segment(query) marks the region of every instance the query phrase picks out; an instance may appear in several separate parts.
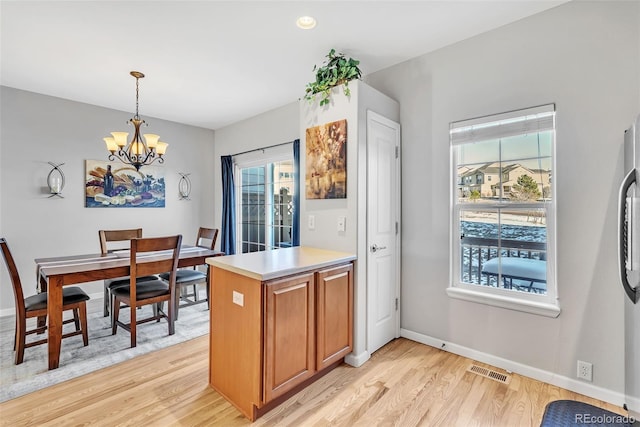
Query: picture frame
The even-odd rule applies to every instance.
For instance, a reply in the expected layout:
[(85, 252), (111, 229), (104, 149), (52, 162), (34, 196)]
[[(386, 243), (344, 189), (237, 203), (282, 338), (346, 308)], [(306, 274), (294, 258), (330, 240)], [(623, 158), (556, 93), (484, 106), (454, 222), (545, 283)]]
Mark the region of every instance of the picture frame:
[(343, 119), (306, 129), (306, 157), (305, 194), (307, 199), (342, 199), (347, 197), (347, 120)]
[(120, 163), (97, 160), (85, 160), (85, 208), (135, 208), (142, 207), (161, 208), (165, 207), (166, 190), (165, 185), (164, 168), (156, 166), (145, 166), (139, 170), (131, 166)]

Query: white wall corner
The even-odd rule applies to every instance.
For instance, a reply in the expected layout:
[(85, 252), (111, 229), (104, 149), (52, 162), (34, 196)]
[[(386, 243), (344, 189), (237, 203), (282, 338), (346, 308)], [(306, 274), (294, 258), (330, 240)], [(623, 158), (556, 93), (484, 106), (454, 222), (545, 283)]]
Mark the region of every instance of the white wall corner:
[(555, 373), (536, 368), (496, 356), (442, 340), (405, 329), (401, 329), (401, 337), (440, 349), (455, 354), (495, 366), (495, 367), (559, 387), (619, 406), (625, 401), (625, 397), (623, 393), (603, 388), (571, 378), (559, 375)]

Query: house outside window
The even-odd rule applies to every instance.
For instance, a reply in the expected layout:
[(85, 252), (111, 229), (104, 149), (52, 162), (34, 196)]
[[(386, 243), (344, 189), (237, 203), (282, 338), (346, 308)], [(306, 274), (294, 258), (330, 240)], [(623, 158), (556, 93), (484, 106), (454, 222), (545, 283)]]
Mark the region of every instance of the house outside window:
[[(452, 160), (452, 226), (451, 283), (447, 292), (452, 297), (554, 317), (559, 314), (555, 276), (555, 190), (551, 178), (554, 164), (555, 142), (555, 105), (543, 106), (453, 123), (449, 126)], [(487, 176), (486, 181), (480, 180), (473, 186), (466, 185), (464, 176)]]
[(294, 181), (292, 148), (287, 144), (286, 150), (281, 149), (271, 153), (266, 157), (260, 153), (254, 157), (235, 159), (237, 180), (236, 184), (237, 204), (237, 247), (240, 253), (245, 253), (270, 250), (292, 246)]

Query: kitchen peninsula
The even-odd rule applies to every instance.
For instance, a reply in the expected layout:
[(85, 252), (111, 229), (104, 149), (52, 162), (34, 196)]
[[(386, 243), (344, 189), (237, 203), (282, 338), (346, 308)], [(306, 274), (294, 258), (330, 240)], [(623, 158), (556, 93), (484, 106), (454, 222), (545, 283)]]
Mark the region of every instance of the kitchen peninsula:
[(308, 247), (295, 247), (206, 259), (211, 268), (210, 285), (211, 304), (209, 384), (233, 404), (250, 420), (254, 420), (341, 363), (353, 347), (353, 263), (356, 257), (352, 254)]

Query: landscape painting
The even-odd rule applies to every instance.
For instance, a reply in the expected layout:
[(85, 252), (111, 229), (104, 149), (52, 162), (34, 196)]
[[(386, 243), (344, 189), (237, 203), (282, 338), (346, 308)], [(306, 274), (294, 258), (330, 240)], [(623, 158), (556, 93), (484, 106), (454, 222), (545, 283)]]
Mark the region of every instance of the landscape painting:
[(347, 169), (347, 121), (345, 119), (306, 129), (306, 162), (305, 191), (307, 199), (339, 199), (347, 197), (346, 187)]
[(165, 207), (165, 184), (164, 171), (163, 167), (143, 166), (138, 172), (134, 167), (118, 162), (111, 162), (96, 160), (85, 160), (85, 207), (129, 208), (134, 207)]

